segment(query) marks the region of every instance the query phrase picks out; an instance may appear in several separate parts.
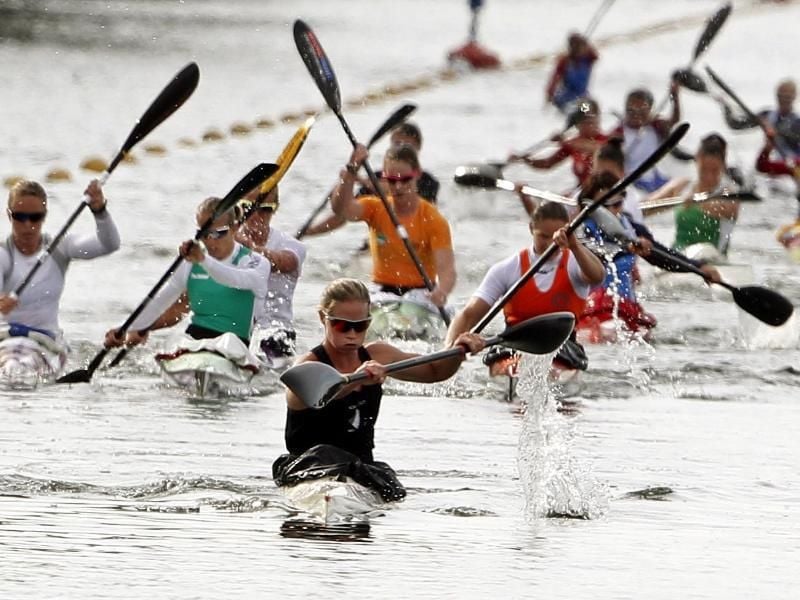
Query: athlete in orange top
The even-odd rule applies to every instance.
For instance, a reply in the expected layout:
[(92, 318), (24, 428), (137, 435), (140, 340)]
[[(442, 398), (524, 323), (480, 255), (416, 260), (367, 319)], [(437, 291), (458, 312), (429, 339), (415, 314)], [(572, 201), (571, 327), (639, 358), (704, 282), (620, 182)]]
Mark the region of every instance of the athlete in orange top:
[(534, 211), (530, 227), (533, 238), (533, 247), (525, 249), (492, 266), (481, 284), (467, 304), (454, 318), (448, 331), (448, 341), (456, 338), (459, 334), (472, 328), (489, 311), (491, 307), (506, 291), (512, 287), (533, 261), (545, 251), (551, 242), (555, 242), (560, 249), (509, 301), (504, 308), (506, 321), (509, 325), (540, 315), (564, 310), (572, 312), (578, 317), (591, 287), (604, 281), (605, 271), (602, 261), (573, 236), (565, 234), (568, 217), (565, 206), (546, 201)]
[[(431, 281), (436, 282), (429, 299), (437, 306), (444, 306), (457, 280), (449, 225), (436, 208), (418, 195), (416, 185), (421, 172), (416, 153), (408, 144), (389, 148), (384, 159), (382, 178), (389, 191), (389, 201)], [(399, 294), (425, 285), (380, 199), (374, 195), (354, 199), (353, 190), (357, 170), (367, 158), (367, 149), (359, 144), (354, 150), (347, 166), (340, 174), (340, 183), (332, 195), (331, 205), (337, 215), (350, 221), (365, 221), (370, 227), (370, 248), (373, 260), (373, 281), (381, 286), (383, 290)]]

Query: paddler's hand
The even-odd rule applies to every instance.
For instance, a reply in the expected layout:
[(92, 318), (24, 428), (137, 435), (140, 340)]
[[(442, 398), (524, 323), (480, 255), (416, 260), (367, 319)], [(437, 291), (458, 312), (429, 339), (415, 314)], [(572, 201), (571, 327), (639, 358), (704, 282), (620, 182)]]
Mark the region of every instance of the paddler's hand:
[(444, 307), (447, 301), (447, 295), (437, 284), (434, 289), (427, 293), (430, 300), (434, 305), (438, 307)]
[(634, 247), (635, 253), (639, 255), (644, 257), (649, 256), (651, 252), (653, 247), (652, 242), (648, 239), (644, 237), (639, 237)]
[(205, 253), (203, 248), (200, 244), (193, 240), (187, 240), (181, 244), (179, 251), (180, 255), (187, 261), (195, 264), (203, 261), (205, 257)]
[(478, 333), (464, 332), (459, 335), (453, 342), (451, 347), (461, 346), (465, 351), (462, 360), (466, 358), (466, 353), (476, 354), (482, 351), (485, 347), (485, 341)]
[(705, 264), (700, 267), (700, 269), (705, 275), (708, 279), (707, 283), (712, 283), (710, 282), (719, 283), (721, 280), (721, 276), (719, 272), (713, 265), (709, 264)]
[(385, 381), (386, 375), (386, 371), (384, 365), (373, 360), (369, 360), (364, 363), (357, 369), (356, 373), (363, 372), (370, 376), (360, 385), (370, 385), (381, 384)]
[(125, 336), (121, 335), (118, 335), (118, 328), (112, 328), (106, 332), (104, 342), (104, 348), (115, 348), (123, 346), (125, 343)]
[(90, 209), (93, 213), (100, 213), (104, 211), (106, 205), (106, 201), (99, 180), (93, 179), (83, 193), (88, 196), (89, 200), (88, 205)]
[(13, 294), (0, 294), (0, 313), (7, 314), (13, 310), (18, 306), (19, 302), (18, 298)]
[(368, 158), (369, 153), (365, 145), (358, 143), (354, 148), (347, 164), (346, 169), (355, 176), (357, 172)]
[(558, 230), (553, 235), (553, 241), (559, 248), (563, 249), (568, 248), (574, 251), (580, 243), (575, 236), (574, 233), (568, 235), (566, 225)]

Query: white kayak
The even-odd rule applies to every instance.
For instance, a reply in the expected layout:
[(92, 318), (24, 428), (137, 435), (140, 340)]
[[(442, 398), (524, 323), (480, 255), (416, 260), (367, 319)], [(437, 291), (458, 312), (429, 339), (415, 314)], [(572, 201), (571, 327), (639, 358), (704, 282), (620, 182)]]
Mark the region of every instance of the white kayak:
[(222, 395), (234, 393), (246, 387), (260, 368), (260, 362), (237, 336), (231, 333), (226, 333), (215, 338), (197, 340), (192, 338), (184, 337), (171, 352), (157, 354), (155, 358), (165, 376), (174, 384), (201, 398), (211, 395)]
[(7, 323), (0, 325), (0, 386), (9, 389), (33, 389), (42, 384), (51, 383), (62, 374), (67, 361), (68, 347), (62, 340), (56, 340), (43, 333), (32, 330), (25, 331), (26, 335), (12, 335), (13, 329)]
[[(371, 293), (371, 314), (372, 320), (369, 331), (370, 339), (383, 339), (390, 338), (436, 340), (443, 339), (447, 328), (438, 308), (429, 301), (426, 290), (414, 289), (401, 296), (388, 292), (376, 291)], [(452, 314), (452, 308), (446, 308), (448, 314)]]
[(302, 481), (293, 485), (284, 486), (280, 488), (290, 507), (307, 514), (325, 524), (348, 522), (367, 518), (370, 513), (380, 512), (384, 503), (377, 492), (348, 478), (332, 476)]

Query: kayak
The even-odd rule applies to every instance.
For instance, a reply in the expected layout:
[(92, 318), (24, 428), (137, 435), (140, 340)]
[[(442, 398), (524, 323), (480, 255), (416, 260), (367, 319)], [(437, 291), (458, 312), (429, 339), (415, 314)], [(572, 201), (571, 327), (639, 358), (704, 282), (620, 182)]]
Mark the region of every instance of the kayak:
[(347, 477), (330, 476), (301, 482), (280, 488), (289, 506), (310, 516), (326, 524), (351, 521), (366, 517), (370, 514), (381, 510), (383, 501), (377, 492)]
[(219, 395), (234, 394), (247, 387), (254, 375), (259, 372), (260, 364), (258, 360), (238, 337), (231, 333), (226, 333), (215, 338), (205, 339), (182, 338), (171, 352), (157, 354), (155, 359), (164, 374), (170, 382), (200, 398)]
[(605, 288), (597, 288), (589, 294), (584, 312), (576, 325), (576, 331), (577, 341), (581, 344), (602, 344), (615, 343), (634, 336), (649, 342), (652, 335), (652, 329), (656, 326), (657, 322), (654, 316), (644, 310), (638, 302), (612, 296)]
[(34, 330), (23, 328), (24, 334), (20, 335), (16, 325), (3, 324), (0, 328), (0, 386), (7, 389), (34, 389), (39, 385), (51, 383), (60, 376), (66, 364), (68, 351), (67, 345), (62, 341), (56, 340), (45, 334)]
[[(372, 320), (369, 331), (369, 339), (384, 339), (389, 338), (435, 340), (443, 339), (446, 332), (446, 326), (437, 307), (428, 300), (425, 290), (413, 289), (401, 296), (388, 292), (376, 291), (371, 293), (370, 299), (371, 305), (370, 312)], [(448, 313), (452, 314), (452, 309), (447, 308)]]

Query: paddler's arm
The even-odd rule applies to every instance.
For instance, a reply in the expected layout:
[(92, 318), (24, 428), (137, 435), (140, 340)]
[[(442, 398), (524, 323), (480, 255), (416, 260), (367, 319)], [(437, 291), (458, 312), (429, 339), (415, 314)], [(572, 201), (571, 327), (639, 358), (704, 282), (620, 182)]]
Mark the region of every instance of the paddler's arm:
[[(400, 380), (427, 383), (442, 381), (451, 377), (455, 374), (468, 353), (479, 353), (484, 347), (484, 341), (478, 334), (468, 333), (461, 333), (449, 347), (460, 346), (464, 349), (463, 353), (455, 357), (443, 359), (392, 373), (387, 376)], [(405, 352), (385, 342), (375, 342), (366, 346), (375, 362), (384, 365), (403, 360), (420, 356), (419, 354)]]
[(455, 286), (457, 276), (455, 266), (455, 260), (453, 250), (447, 249), (434, 250), (434, 261), (436, 265), (437, 275), (437, 280), (434, 288), (430, 293), (431, 301), (437, 306), (444, 306), (450, 294)]
[(596, 285), (602, 283), (605, 278), (605, 269), (601, 260), (577, 239), (574, 233), (567, 235), (566, 231), (567, 227), (562, 227), (553, 235), (553, 242), (561, 248), (567, 247), (574, 255), (580, 269), (583, 280), (589, 284)]
[(679, 195), (686, 187), (689, 183), (689, 179), (685, 177), (681, 177), (672, 179), (648, 196), (642, 203), (643, 208), (647, 206), (647, 202), (673, 197)]
[(470, 330), (474, 325), (478, 323), (483, 316), (486, 315), (491, 307), (489, 303), (478, 297), (472, 296), (465, 307), (455, 315), (448, 330), (445, 342), (447, 347), (452, 347), (459, 335)]
[(340, 173), (339, 184), (334, 191), (331, 197), (331, 207), (336, 215), (348, 221), (356, 221), (361, 220), (363, 209), (361, 204), (355, 199), (353, 191), (354, 185), (356, 183), (358, 170), (367, 158), (368, 154), (366, 147), (359, 143), (354, 149), (347, 165)]

